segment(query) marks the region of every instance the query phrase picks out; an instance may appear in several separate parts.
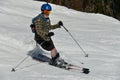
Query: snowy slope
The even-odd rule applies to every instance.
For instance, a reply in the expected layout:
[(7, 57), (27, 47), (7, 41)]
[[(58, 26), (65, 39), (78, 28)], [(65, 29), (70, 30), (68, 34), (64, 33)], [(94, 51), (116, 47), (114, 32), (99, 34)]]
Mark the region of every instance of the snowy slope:
[(91, 73), (87, 75), (79, 73), (80, 72), (71, 72), (52, 67), (45, 64), (42, 64), (32, 60), (30, 57), (22, 64), (16, 72), (11, 72), (11, 68), (15, 66), (23, 59), (27, 56), (27, 53), (35, 48), (34, 36), (31, 32), (29, 26), (31, 22), (31, 19), (35, 16), (40, 12), (39, 7), (45, 2), (39, 2), (28, 0), (0, 0), (0, 80), (120, 80), (120, 52), (120, 22), (110, 17), (105, 16), (100, 14), (92, 14), (80, 12), (62, 7), (54, 5), (52, 5), (53, 9), (52, 13), (50, 16), (52, 23), (52, 24), (57, 23), (61, 19), (64, 23), (65, 27), (72, 33), (75, 38), (86, 52), (86, 53), (90, 54), (88, 58), (85, 58), (83, 53), (69, 35), (63, 28), (55, 30), (54, 29), (55, 35), (56, 36), (52, 37), (56, 47), (60, 53), (63, 58), (68, 61), (75, 64), (81, 65), (81, 62), (84, 62), (85, 64), (81, 66), (87, 67), (91, 69)]

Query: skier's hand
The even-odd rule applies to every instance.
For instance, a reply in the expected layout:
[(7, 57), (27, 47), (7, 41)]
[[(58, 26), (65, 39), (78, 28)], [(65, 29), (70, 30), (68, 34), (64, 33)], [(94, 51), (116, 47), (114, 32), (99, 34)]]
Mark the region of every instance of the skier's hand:
[(47, 36), (49, 37), (54, 36), (54, 32), (49, 32)]
[(58, 22), (59, 26), (63, 26), (63, 22), (61, 21)]
[(35, 27), (35, 24), (31, 24), (30, 26), (31, 28)]
[(50, 41), (52, 39), (49, 37), (44, 38), (45, 41)]

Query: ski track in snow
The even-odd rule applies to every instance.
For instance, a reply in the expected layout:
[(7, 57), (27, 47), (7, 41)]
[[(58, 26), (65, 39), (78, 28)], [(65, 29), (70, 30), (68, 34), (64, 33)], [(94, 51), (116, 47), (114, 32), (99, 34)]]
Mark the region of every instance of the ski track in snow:
[[(88, 13), (80, 12), (74, 10), (59, 6), (51, 4), (53, 8), (53, 10), (50, 16), (52, 24), (56, 23), (60, 20), (62, 20), (63, 21), (65, 26), (72, 34), (79, 43), (84, 50), (89, 54), (89, 58), (85, 58), (83, 53), (69, 35), (63, 28), (54, 30), (56, 36), (52, 37), (52, 38), (55, 43), (55, 45), (58, 50), (63, 58), (68, 61), (72, 63), (80, 65), (85, 67), (90, 68), (91, 73), (87, 75), (77, 72), (71, 72), (67, 71), (40, 63), (33, 60), (30, 57), (22, 64), (20, 66), (16, 71), (17, 72), (11, 72), (11, 68), (16, 66), (20, 61), (26, 57), (29, 51), (34, 49), (35, 45), (34, 36), (31, 32), (30, 28), (29, 27), (32, 18), (38, 14), (40, 10), (39, 11), (40, 6), (45, 2), (40, 2), (29, 0), (15, 0), (17, 1), (9, 0), (0, 0), (0, 80), (57, 80), (110, 80), (120, 80), (120, 53), (119, 55), (120, 49), (120, 22), (115, 19), (112, 18), (101, 14), (92, 14)], [(86, 63), (83, 65), (80, 63), (82, 62)]]

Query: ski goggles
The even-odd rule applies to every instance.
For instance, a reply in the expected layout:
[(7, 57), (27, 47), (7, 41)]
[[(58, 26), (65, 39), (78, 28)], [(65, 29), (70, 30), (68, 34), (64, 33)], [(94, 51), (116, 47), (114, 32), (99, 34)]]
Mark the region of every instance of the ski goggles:
[(49, 10), (44, 10), (44, 14), (50, 15), (49, 14), (52, 12)]

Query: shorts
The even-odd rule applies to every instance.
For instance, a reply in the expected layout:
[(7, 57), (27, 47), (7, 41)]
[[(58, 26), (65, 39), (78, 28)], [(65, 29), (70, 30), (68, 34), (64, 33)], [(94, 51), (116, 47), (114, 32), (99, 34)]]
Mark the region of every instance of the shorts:
[(54, 45), (52, 39), (49, 40), (51, 41), (46, 41), (39, 37), (35, 37), (35, 41), (44, 49), (48, 51), (50, 51), (56, 47)]

